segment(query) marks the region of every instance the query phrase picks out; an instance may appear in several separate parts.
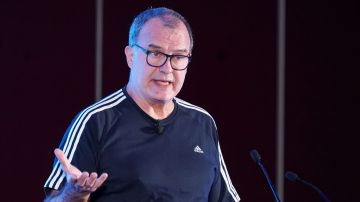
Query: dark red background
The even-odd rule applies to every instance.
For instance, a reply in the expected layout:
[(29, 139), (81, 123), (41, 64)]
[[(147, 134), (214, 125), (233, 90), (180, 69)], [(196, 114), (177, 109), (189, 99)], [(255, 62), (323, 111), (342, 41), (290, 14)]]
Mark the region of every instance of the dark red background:
[[(127, 42), (128, 29), (133, 18), (140, 11), (150, 6), (167, 6), (181, 12), (192, 25), (195, 39), (193, 58), (184, 87), (179, 97), (208, 110), (214, 117), (218, 125), (223, 154), (233, 182), (243, 201), (273, 201), (270, 191), (260, 170), (248, 155), (249, 150), (255, 148), (261, 153), (265, 165), (275, 184), (276, 118), (276, 62), (277, 4), (276, 0), (264, 1), (253, 0), (237, 1), (124, 1), (106, 0), (104, 6), (104, 96), (124, 86), (129, 76), (123, 50)], [(2, 201), (39, 201), (43, 199), (42, 187), (51, 169), (53, 150), (59, 143), (64, 131), (76, 113), (94, 101), (95, 1), (18, 1), (3, 0), (0, 4), (0, 11), (1, 125), (2, 131), (0, 137), (2, 181), (1, 185)], [(360, 145), (356, 138), (359, 133), (357, 105), (359, 101), (358, 79), (359, 57), (359, 3), (355, 1), (309, 1), (287, 1), (286, 114), (285, 169), (295, 171), (305, 179), (320, 187), (333, 201), (357, 201), (355, 189), (359, 180), (357, 150)], [(285, 182), (285, 201), (321, 201), (315, 192), (297, 184)]]

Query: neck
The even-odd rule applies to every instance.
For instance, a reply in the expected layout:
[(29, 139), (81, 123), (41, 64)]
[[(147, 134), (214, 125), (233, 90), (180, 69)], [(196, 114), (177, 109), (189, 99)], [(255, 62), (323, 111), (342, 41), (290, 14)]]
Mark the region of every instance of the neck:
[(173, 101), (172, 100), (168, 101), (163, 101), (146, 99), (141, 96), (133, 89), (128, 85), (126, 88), (127, 92), (129, 95), (142, 110), (147, 114), (153, 118), (159, 120), (164, 119), (169, 116), (174, 109), (175, 106)]
[(147, 109), (145, 109), (140, 106), (145, 112), (153, 118), (159, 120), (160, 120), (164, 119), (170, 115), (174, 108), (174, 104), (171, 100), (171, 102), (164, 104), (147, 105), (145, 108)]

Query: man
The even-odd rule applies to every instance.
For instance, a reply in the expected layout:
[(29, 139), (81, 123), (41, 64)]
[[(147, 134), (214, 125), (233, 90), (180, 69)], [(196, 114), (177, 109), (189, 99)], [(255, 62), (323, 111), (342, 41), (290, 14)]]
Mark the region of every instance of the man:
[(167, 8), (153, 8), (140, 13), (134, 20), (130, 29), (129, 44), (125, 49), (126, 58), (130, 71), (129, 83), (117, 92), (103, 99), (79, 113), (66, 132), (59, 148), (55, 150), (56, 160), (51, 174), (45, 184), (47, 195), (46, 201), (135, 201), (171, 201), (192, 202), (215, 201), (240, 201), (239, 197), (231, 182), (223, 160), (218, 142), (217, 130), (214, 120), (205, 110), (175, 97), (182, 87), (190, 60), (193, 43), (192, 34), (189, 24), (179, 13)]

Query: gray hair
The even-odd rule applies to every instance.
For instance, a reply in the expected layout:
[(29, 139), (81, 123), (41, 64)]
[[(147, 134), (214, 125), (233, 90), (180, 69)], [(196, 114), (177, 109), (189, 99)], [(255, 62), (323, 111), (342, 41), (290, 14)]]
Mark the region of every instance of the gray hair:
[(137, 43), (138, 37), (139, 34), (141, 29), (146, 22), (151, 19), (157, 17), (161, 19), (166, 27), (174, 28), (181, 22), (183, 22), (187, 29), (190, 39), (190, 53), (193, 47), (193, 37), (191, 28), (189, 24), (185, 18), (179, 13), (171, 9), (163, 7), (158, 7), (160, 8), (150, 8), (142, 12), (134, 18), (134, 19), (131, 25), (129, 33), (129, 45), (132, 46)]

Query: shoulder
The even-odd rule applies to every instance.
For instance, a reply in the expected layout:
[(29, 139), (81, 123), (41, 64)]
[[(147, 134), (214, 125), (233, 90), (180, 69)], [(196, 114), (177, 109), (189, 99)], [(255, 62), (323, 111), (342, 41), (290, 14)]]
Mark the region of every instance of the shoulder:
[(174, 98), (180, 109), (188, 113), (193, 116), (200, 117), (204, 119), (207, 119), (214, 123), (215, 128), (216, 126), (215, 121), (211, 114), (207, 111), (201, 107), (195, 105), (183, 100), (179, 98), (176, 97)]
[(118, 108), (122, 106), (127, 97), (126, 96), (122, 89), (119, 90), (105, 97), (80, 111), (75, 118), (74, 121), (80, 123), (85, 124), (89, 121), (93, 122), (94, 121), (100, 124), (104, 122), (117, 117), (118, 109)]
[(116, 107), (120, 106), (125, 102), (123, 102), (127, 97), (122, 89), (119, 90), (105, 97), (91, 105), (86, 108), (79, 113), (88, 113), (95, 114), (101, 112), (108, 112), (116, 109)]

